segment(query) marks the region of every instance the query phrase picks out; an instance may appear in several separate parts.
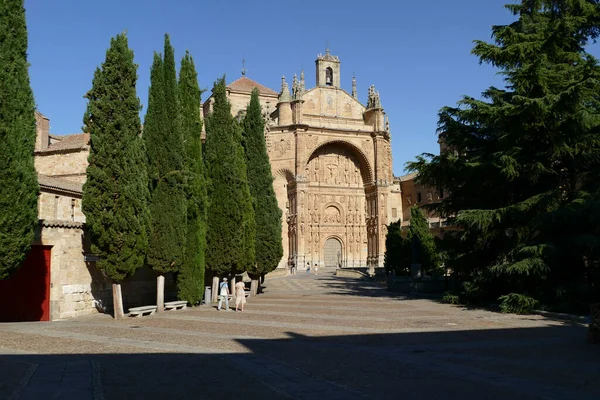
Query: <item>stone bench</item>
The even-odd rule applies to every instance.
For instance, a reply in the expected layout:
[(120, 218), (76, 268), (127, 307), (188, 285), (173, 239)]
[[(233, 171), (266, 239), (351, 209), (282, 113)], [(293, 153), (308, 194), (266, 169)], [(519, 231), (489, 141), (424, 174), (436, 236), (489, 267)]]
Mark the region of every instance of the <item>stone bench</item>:
[(153, 305), (155, 306), (144, 306), (132, 308), (129, 309), (129, 315), (135, 317), (137, 317), (145, 315), (145, 314), (152, 315), (156, 312), (157, 308), (157, 306)]
[(169, 310), (186, 309), (187, 307), (187, 301), (173, 301), (169, 302), (166, 302), (164, 305), (165, 310)]

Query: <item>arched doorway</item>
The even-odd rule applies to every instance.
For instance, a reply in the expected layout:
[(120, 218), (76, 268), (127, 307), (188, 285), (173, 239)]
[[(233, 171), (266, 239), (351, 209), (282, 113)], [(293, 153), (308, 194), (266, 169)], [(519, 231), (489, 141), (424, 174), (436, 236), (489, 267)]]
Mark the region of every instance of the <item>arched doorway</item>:
[(331, 237), (325, 241), (324, 250), (324, 267), (341, 267), (343, 262), (342, 257), (342, 243), (336, 238)]

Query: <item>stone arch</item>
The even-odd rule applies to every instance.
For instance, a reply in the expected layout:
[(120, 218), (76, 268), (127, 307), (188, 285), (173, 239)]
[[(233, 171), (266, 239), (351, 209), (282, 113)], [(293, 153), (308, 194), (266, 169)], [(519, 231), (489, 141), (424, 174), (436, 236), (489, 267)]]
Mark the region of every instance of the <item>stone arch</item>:
[(305, 164), (305, 168), (308, 168), (308, 164), (312, 159), (317, 152), (324, 147), (334, 145), (340, 145), (352, 151), (357, 157), (360, 164), (360, 170), (364, 185), (367, 185), (373, 182), (373, 170), (371, 164), (363, 150), (362, 150), (352, 143), (344, 140), (338, 139), (330, 140), (320, 144), (312, 150), (306, 160)]
[[(339, 224), (345, 224), (345, 214), (343, 205), (337, 202), (329, 202), (325, 204), (324, 204), (322, 209), (323, 211), (323, 218), (327, 218), (326, 211), (327, 210), (331, 208), (335, 208), (339, 214), (340, 218), (340, 220), (334, 223)], [(324, 220), (323, 223), (329, 223)]]

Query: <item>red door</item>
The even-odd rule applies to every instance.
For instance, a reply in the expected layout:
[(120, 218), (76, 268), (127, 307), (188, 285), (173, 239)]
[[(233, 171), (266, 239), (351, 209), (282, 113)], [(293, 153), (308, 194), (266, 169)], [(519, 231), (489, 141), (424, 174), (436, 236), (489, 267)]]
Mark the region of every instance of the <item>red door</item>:
[(25, 321), (48, 321), (50, 316), (49, 310), (50, 278), (50, 266), (51, 246), (32, 246), (30, 251), (22, 266), (8, 279), (0, 282), (0, 322)]

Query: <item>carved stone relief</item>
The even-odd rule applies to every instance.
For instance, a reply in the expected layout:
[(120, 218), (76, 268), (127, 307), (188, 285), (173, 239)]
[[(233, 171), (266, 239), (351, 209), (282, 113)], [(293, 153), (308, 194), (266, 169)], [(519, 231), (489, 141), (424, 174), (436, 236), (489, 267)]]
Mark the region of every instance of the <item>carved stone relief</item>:
[(340, 210), (336, 207), (332, 206), (330, 206), (325, 209), (324, 213), (323, 222), (326, 224), (339, 224), (342, 222)]
[(314, 135), (310, 136), (307, 136), (305, 140), (305, 147), (308, 153), (310, 154), (310, 151), (315, 148), (319, 140), (318, 136)]
[(282, 157), (291, 150), (291, 140), (288, 138), (283, 138), (275, 142), (272, 145), (273, 150), (277, 156)]
[(308, 164), (308, 169), (309, 181), (312, 183), (318, 183), (322, 185), (350, 187), (362, 186), (362, 178), (360, 168), (360, 164), (356, 156), (350, 151), (344, 148), (339, 148), (332, 146), (325, 146), (324, 148), (317, 150)]
[(350, 103), (348, 102), (346, 102), (344, 106), (343, 113), (343, 115), (347, 117), (351, 117), (352, 115), (352, 107)]

